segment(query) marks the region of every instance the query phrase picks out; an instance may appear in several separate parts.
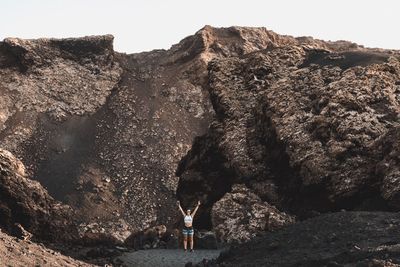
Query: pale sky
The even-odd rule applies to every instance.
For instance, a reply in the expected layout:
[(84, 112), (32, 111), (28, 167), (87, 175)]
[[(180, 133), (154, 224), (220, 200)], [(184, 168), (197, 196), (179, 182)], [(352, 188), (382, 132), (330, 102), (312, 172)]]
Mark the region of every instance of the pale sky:
[(262, 26), (281, 34), (287, 34), (295, 36), (310, 36), (326, 40), (349, 40), (370, 47), (400, 49), (400, 0), (277, 0), (273, 1), (261, 0), (130, 0), (0, 0), (0, 41), (6, 37), (34, 38), (45, 37), (76, 37), (88, 35), (113, 34), (115, 51), (131, 53), (163, 48), (167, 49), (185, 37), (194, 33), (205, 25), (224, 27), (235, 25), (242, 26)]

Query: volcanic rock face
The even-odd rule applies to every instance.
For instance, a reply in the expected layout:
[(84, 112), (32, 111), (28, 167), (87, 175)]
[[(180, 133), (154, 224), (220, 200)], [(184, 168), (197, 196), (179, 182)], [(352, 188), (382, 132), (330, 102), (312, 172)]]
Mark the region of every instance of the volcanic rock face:
[[(290, 42), (285, 38), (263, 29), (232, 28), (228, 29), (217, 29), (207, 26), (194, 35), (184, 39), (167, 51), (161, 50), (131, 55), (118, 55), (118, 60), (124, 70), (118, 90), (109, 99), (107, 107), (112, 113), (107, 112), (99, 137), (99, 155), (102, 163), (109, 167), (108, 172), (117, 186), (117, 190), (121, 195), (126, 219), (139, 230), (160, 223), (169, 226), (174, 223), (178, 217), (175, 202), (175, 195), (178, 185), (178, 179), (175, 174), (178, 163), (191, 147), (193, 139), (205, 133), (211, 120), (215, 113), (209, 101), (207, 64), (212, 58), (223, 58), (229, 56), (238, 56), (270, 46), (276, 38), (279, 43)], [(197, 201), (185, 200), (184, 205), (189, 207)], [(203, 225), (201, 216), (198, 221)], [(217, 195), (216, 200), (223, 196)]]
[(74, 215), (70, 208), (55, 201), (40, 184), (39, 182), (28, 179), (25, 175), (25, 170), (24, 165), (9, 152), (4, 150), (0, 149), (0, 224), (1, 228), (14, 235), (21, 231), (27, 231), (32, 234), (34, 238), (41, 240), (62, 242), (63, 241), (72, 241), (78, 239), (78, 233), (75, 225), (73, 221)]
[(2, 62), (1, 71), (2, 80), (0, 86), (1, 90), (4, 95), (2, 109), (2, 124), (9, 118), (17, 117), (17, 112), (42, 113), (46, 112), (55, 119), (62, 120), (69, 115), (82, 115), (86, 113), (92, 113), (105, 103), (106, 98), (118, 81), (121, 70), (113, 61), (112, 36), (103, 36), (101, 37), (88, 37), (77, 40), (73, 39), (55, 40), (51, 39), (25, 40), (13, 38), (7, 38), (0, 44), (2, 57), (7, 63)]
[(180, 177), (177, 194), (181, 199), (190, 201), (194, 198), (201, 198), (205, 204), (199, 215), (206, 225), (210, 225), (210, 207), (237, 183), (243, 183), (263, 200), (282, 210), (303, 218), (323, 212), (342, 209), (365, 210), (376, 210), (397, 209), (398, 158), (397, 139), (400, 105), (399, 91), (400, 69), (399, 52), (375, 50), (339, 44), (318, 42), (310, 44), (302, 44), (303, 39), (298, 39), (298, 43), (269, 48), (242, 56), (215, 59), (209, 63), (209, 93), (216, 115), (206, 135), (196, 139), (191, 150), (180, 163), (177, 173)]
[[(261, 28), (240, 28), (216, 29), (208, 26), (166, 51), (162, 50), (130, 55), (114, 53), (112, 45), (113, 36), (97, 36), (74, 39), (53, 39), (23, 40), (10, 37), (0, 44), (0, 128), (0, 138), (2, 146), (20, 157), (26, 165), (28, 173), (43, 184), (51, 195), (76, 209), (84, 230), (95, 222), (130, 225), (135, 232), (156, 224), (165, 224), (169, 226), (176, 221), (175, 193), (179, 182), (174, 172), (180, 160), (190, 148), (194, 137), (204, 134), (215, 112), (209, 99), (207, 66), (210, 59), (238, 56), (269, 47), (297, 42), (294, 38), (281, 36)], [(217, 193), (215, 201), (223, 195)], [(114, 231), (115, 227), (111, 227), (107, 230)]]
[[(258, 230), (270, 230), (292, 221), (292, 217), (282, 212), (303, 218), (322, 212), (344, 209), (399, 209), (399, 170), (398, 143), (400, 67), (399, 52), (365, 48), (349, 42), (326, 42), (306, 37), (300, 38), (279, 35), (265, 29), (235, 27), (218, 29), (207, 26), (194, 35), (186, 38), (169, 49), (129, 55), (114, 53), (111, 36), (97, 36), (74, 39), (52, 39), (24, 40), (9, 38), (0, 44), (0, 145), (23, 160), (28, 176), (40, 181), (54, 198), (68, 204), (76, 210), (82, 230), (98, 228), (100, 232), (118, 232), (119, 239), (152, 226), (163, 224), (171, 228), (179, 217), (175, 204), (177, 197), (186, 209), (201, 199), (202, 204), (195, 220), (195, 227), (211, 230), (213, 226), (211, 214), (214, 209), (214, 227), (224, 229), (233, 213), (251, 220), (244, 212), (246, 206), (236, 205), (239, 194), (248, 196), (253, 206), (260, 206), (262, 216), (254, 229), (244, 229), (246, 238), (257, 234)], [(277, 217), (271, 228), (262, 222), (273, 212)], [(224, 213), (227, 203), (234, 203), (237, 207), (232, 214)], [(231, 227), (240, 227), (241, 220)]]
[[(103, 209), (108, 210), (110, 206), (118, 207), (112, 193), (114, 189), (111, 185), (104, 194), (93, 196), (92, 192), (105, 175), (96, 165), (94, 154), (96, 123), (99, 119), (98, 110), (105, 105), (107, 97), (118, 84), (122, 70), (114, 60), (113, 36), (94, 36), (77, 39), (52, 39), (24, 40), (9, 38), (0, 43), (0, 99), (1, 103), (0, 110), (1, 146), (12, 152), (24, 161), (29, 175), (42, 183), (53, 197), (77, 208), (80, 214), (88, 214), (87, 209), (93, 211), (92, 215), (97, 217), (96, 208), (100, 198), (109, 200)], [(87, 194), (80, 194), (76, 192), (79, 182), (84, 183)], [(84, 176), (82, 169), (90, 173)]]

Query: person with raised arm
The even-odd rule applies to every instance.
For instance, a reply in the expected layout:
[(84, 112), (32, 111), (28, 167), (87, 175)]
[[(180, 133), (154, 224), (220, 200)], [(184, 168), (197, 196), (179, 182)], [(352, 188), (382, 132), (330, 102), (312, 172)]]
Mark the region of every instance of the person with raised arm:
[(179, 200), (177, 203), (180, 210), (184, 218), (184, 226), (182, 231), (183, 235), (183, 243), (185, 253), (187, 250), (187, 242), (189, 238), (190, 246), (190, 252), (193, 252), (194, 240), (194, 238), (193, 219), (201, 203), (198, 201), (197, 205), (193, 211), (192, 213), (190, 209), (187, 209), (185, 213), (181, 206)]

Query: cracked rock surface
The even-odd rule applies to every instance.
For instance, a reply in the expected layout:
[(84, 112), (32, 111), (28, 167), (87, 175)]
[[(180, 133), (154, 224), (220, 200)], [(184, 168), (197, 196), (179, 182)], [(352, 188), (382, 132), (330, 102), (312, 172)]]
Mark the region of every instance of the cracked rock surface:
[[(400, 101), (399, 94), (400, 66), (399, 53), (395, 51), (368, 49), (356, 46), (318, 42), (313, 44), (292, 43), (276, 46), (235, 57), (216, 58), (209, 63), (208, 88), (211, 101), (216, 114), (206, 134), (196, 139), (190, 151), (181, 161), (177, 171), (180, 178), (177, 194), (180, 199), (187, 203), (201, 198), (204, 204), (200, 212), (200, 223), (209, 227), (218, 227), (212, 221), (212, 209), (226, 193), (230, 194), (236, 184), (243, 184), (264, 201), (287, 213), (303, 219), (325, 212), (342, 210), (397, 210), (398, 190), (397, 183), (398, 177), (397, 136), (400, 119)], [(236, 228), (242, 225), (239, 219)]]

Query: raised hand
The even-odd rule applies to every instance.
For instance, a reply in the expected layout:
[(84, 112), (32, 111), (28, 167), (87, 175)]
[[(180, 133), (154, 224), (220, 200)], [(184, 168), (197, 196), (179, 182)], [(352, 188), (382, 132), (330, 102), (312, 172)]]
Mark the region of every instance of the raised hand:
[(185, 216), (185, 214), (180, 204), (180, 201), (177, 201), (177, 205), (183, 216)]

